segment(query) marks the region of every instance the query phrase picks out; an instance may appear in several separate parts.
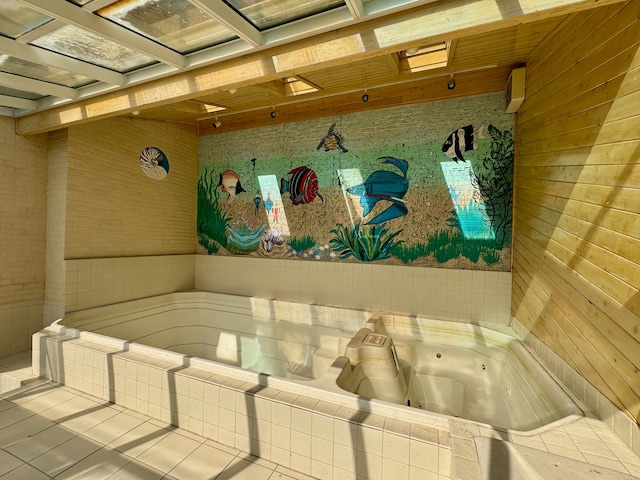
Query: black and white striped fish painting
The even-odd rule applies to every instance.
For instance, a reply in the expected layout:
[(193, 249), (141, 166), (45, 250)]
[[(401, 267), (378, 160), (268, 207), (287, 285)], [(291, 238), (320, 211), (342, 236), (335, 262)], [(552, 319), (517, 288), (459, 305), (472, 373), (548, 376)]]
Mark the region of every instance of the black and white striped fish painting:
[(475, 140), (474, 129), (473, 125), (468, 125), (458, 129), (450, 134), (447, 138), (442, 147), (442, 152), (443, 152), (457, 163), (459, 160), (466, 162), (463, 153), (478, 148), (474, 142)]

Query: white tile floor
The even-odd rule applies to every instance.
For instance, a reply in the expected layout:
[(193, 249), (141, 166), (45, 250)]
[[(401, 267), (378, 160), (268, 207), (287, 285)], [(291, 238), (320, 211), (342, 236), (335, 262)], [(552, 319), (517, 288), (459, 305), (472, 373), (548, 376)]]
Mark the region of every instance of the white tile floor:
[[(312, 480), (308, 476), (161, 422), (123, 407), (109, 403), (76, 390), (40, 379), (23, 380), (25, 363), (31, 360), (29, 356), (0, 358), (0, 372), (13, 369), (25, 385), (0, 396), (0, 480), (78, 479), (87, 480), (115, 479), (256, 480)], [(451, 419), (451, 478), (458, 480), (482, 480), (481, 468), (474, 439), (480, 437), (497, 438), (589, 464), (604, 479), (616, 473), (640, 479), (640, 458), (614, 434), (608, 426), (589, 412), (586, 406), (574, 398), (587, 415), (581, 420), (535, 435), (508, 435), (467, 422)], [(571, 478), (572, 472), (563, 472), (558, 478)], [(382, 480), (407, 480), (396, 476)], [(433, 474), (428, 480), (446, 478)]]
[(157, 421), (145, 416), (81, 393), (70, 388), (36, 378), (17, 390), (6, 393), (0, 397), (0, 480), (76, 479), (89, 480), (156, 479), (215, 480), (307, 480), (311, 478), (280, 466)]

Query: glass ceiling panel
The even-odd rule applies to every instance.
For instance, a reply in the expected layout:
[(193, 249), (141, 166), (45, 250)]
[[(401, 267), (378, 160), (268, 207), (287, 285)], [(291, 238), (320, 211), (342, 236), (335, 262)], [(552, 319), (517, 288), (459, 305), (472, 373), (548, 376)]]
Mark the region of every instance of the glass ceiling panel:
[(187, 0), (120, 0), (111, 5), (96, 11), (97, 14), (127, 28), (143, 35), (179, 52), (184, 54), (237, 38), (238, 37), (211, 16), (202, 11)]
[(34, 92), (29, 92), (13, 89), (9, 87), (0, 86), (0, 95), (5, 95), (21, 99), (33, 100), (35, 101), (40, 100), (47, 97), (45, 95), (41, 95)]
[(78, 74), (56, 68), (38, 64), (6, 55), (0, 53), (0, 71), (14, 74), (29, 78), (65, 86), (75, 88), (85, 85), (94, 81), (94, 79)]
[(342, 0), (310, 0), (306, 1), (292, 0), (223, 0), (229, 5), (235, 9), (248, 19), (258, 30), (263, 30), (277, 26), (339, 7), (344, 6), (345, 2)]
[(88, 31), (71, 25), (66, 25), (33, 41), (34, 45), (97, 65), (102, 66), (121, 73), (125, 73), (156, 62), (153, 58)]
[(2, 0), (0, 3), (0, 32), (4, 35), (14, 38), (14, 39), (50, 21), (52, 18), (25, 6), (16, 0)]

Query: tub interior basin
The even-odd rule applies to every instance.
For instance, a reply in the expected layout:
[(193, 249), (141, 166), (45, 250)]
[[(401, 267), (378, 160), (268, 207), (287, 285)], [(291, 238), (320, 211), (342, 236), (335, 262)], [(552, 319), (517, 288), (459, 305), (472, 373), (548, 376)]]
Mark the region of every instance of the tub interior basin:
[[(349, 359), (349, 366), (336, 382), (343, 389), (359, 395), (471, 420), (504, 429), (527, 431), (541, 427), (562, 418), (582, 413), (543, 368), (521, 344), (512, 337), (491, 330), (433, 323), (421, 327), (420, 331), (406, 332), (396, 324), (381, 318), (370, 322), (353, 339), (343, 354)], [(364, 341), (376, 337), (374, 342)]]
[(339, 397), (378, 400), (412, 412), (408, 416), (430, 412), (457, 417), (508, 430), (530, 431), (582, 412), (577, 407), (519, 341), (510, 335), (475, 325), (287, 302), (275, 300), (240, 297), (208, 292), (180, 292), (70, 313), (47, 328), (47, 332), (85, 339), (97, 343), (106, 342), (124, 352), (133, 349), (152, 358), (170, 356), (185, 364), (198, 364), (214, 370), (223, 365), (236, 368), (241, 379), (247, 371), (293, 382), (295, 389), (304, 382), (309, 387)]

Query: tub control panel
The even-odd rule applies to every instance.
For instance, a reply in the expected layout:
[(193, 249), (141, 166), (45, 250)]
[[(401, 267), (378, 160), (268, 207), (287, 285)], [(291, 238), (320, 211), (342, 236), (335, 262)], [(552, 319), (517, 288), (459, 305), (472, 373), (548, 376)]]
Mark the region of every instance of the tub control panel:
[(365, 344), (379, 346), (383, 346), (385, 343), (387, 337), (384, 335), (372, 333), (365, 335), (363, 342)]

